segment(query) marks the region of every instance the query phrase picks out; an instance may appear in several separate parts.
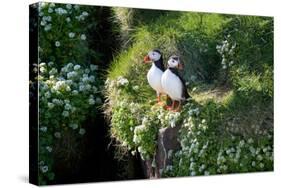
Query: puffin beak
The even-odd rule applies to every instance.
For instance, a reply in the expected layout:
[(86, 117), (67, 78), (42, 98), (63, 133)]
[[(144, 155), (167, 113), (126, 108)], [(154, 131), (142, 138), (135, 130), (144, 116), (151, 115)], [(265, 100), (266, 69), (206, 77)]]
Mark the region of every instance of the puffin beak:
[(147, 54), (144, 58), (144, 63), (147, 63), (151, 61), (151, 60)]
[(184, 65), (180, 63), (179, 65), (178, 63), (178, 68), (179, 70), (183, 70), (184, 69)]

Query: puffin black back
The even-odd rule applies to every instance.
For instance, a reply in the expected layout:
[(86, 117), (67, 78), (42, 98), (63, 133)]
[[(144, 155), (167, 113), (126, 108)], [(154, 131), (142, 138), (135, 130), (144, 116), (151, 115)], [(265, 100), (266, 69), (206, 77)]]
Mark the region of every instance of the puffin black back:
[(224, 174), (273, 171), (274, 159), (273, 134), (273, 25), (274, 19), (270, 17), (162, 10), (40, 2), (29, 6), (29, 21), (29, 118), (30, 122), (29, 133), (29, 165), (30, 183), (37, 185), (45, 185), (126, 180), (215, 175)]

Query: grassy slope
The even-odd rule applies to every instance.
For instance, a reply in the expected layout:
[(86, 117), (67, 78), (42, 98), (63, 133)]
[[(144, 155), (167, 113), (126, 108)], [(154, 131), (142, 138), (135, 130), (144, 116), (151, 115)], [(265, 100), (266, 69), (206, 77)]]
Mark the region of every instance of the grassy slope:
[[(108, 73), (108, 79), (112, 81), (112, 87), (107, 87), (107, 96), (109, 101), (108, 110), (112, 116), (112, 135), (130, 149), (134, 150), (139, 146), (131, 140), (133, 136), (132, 129), (141, 124), (144, 117), (154, 118), (155, 114), (151, 113), (151, 109), (159, 108), (154, 106), (155, 94), (148, 85), (146, 79), (146, 74), (150, 66), (142, 64), (143, 57), (150, 49), (160, 48), (164, 55), (165, 61), (171, 54), (179, 54), (185, 65), (184, 78), (190, 82), (189, 88), (193, 99), (191, 103), (193, 107), (189, 106), (184, 107), (178, 123), (182, 124), (192, 116), (187, 113), (195, 106), (201, 109), (201, 114), (196, 117), (193, 124), (199, 126), (202, 119), (206, 120), (210, 128), (209, 135), (201, 139), (212, 140), (211, 134), (215, 134), (216, 144), (226, 148), (230, 146), (230, 137), (235, 136), (240, 139), (256, 138), (257, 142), (255, 146), (260, 147), (267, 144), (272, 145), (272, 138), (262, 143), (263, 137), (270, 136), (273, 122), (272, 86), (273, 88), (272, 74), (265, 73), (272, 70), (272, 50), (266, 49), (263, 56), (254, 60), (249, 55), (255, 51), (264, 49), (260, 48), (267, 45), (256, 41), (260, 33), (267, 32), (259, 25), (268, 24), (266, 19), (250, 17), (240, 18), (237, 26), (236, 16), (226, 16), (214, 14), (183, 13), (169, 12), (156, 12), (154, 16), (151, 11), (128, 11), (128, 9), (116, 9), (117, 16), (123, 15), (120, 25), (124, 25), (128, 36), (124, 37), (127, 50), (122, 51), (112, 64)], [(227, 78), (221, 76), (221, 58), (217, 52), (216, 45), (225, 38), (230, 32), (235, 40), (243, 47), (250, 45), (248, 49), (240, 48), (235, 57), (238, 63), (227, 72)], [(139, 119), (135, 118), (129, 109), (120, 112), (120, 109), (125, 109), (118, 103), (125, 100), (127, 105), (134, 103), (142, 109), (138, 113), (143, 114)], [(245, 29), (245, 32), (255, 32), (245, 40), (243, 34), (233, 32), (234, 27)], [(116, 83), (120, 75), (129, 80), (129, 85), (119, 87)], [(189, 175), (189, 171), (177, 170), (167, 176)], [(233, 172), (248, 171), (244, 169), (233, 168), (227, 172)], [(267, 167), (258, 170), (271, 169), (273, 164), (267, 161)], [(147, 147), (149, 154), (153, 154), (153, 147)], [(121, 112), (128, 114), (120, 121), (120, 117)], [(136, 85), (140, 87), (137, 91), (131, 88)], [(127, 121), (132, 123), (124, 128)], [(250, 30), (255, 27), (258, 32)], [(158, 115), (163, 113), (156, 109)], [(149, 125), (158, 126), (156, 122)], [(250, 171), (258, 169), (246, 168)], [(185, 139), (184, 134), (180, 139)], [(215, 151), (221, 148), (214, 148)], [(168, 124), (160, 126), (170, 126)], [(144, 143), (144, 147), (149, 144)], [(214, 170), (210, 166), (210, 171)], [(185, 130), (181, 131), (186, 134)]]

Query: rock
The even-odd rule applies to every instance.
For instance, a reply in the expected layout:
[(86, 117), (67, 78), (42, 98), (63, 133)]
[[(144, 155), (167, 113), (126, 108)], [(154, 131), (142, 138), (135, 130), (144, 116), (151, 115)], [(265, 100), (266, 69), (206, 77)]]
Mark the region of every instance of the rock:
[(180, 144), (178, 141), (178, 133), (181, 126), (176, 126), (174, 127), (168, 127), (160, 129), (158, 135), (157, 142), (157, 146), (156, 153), (154, 159), (156, 163), (156, 168), (152, 167), (152, 163), (153, 159), (144, 161), (145, 170), (145, 175), (146, 177), (151, 179), (156, 178), (160, 178), (161, 174), (160, 175), (160, 170), (165, 168), (167, 165), (171, 165), (172, 164), (172, 160), (168, 157), (169, 153), (169, 151), (176, 151), (180, 149)]
[(158, 135), (157, 143), (157, 147), (155, 159), (156, 159), (157, 168), (158, 174), (160, 169), (164, 169), (167, 165), (171, 165), (172, 163), (171, 159), (169, 159), (168, 154), (170, 150), (175, 151), (176, 151), (180, 149), (180, 144), (178, 141), (178, 133), (181, 126), (177, 126), (173, 127), (168, 127), (160, 129)]

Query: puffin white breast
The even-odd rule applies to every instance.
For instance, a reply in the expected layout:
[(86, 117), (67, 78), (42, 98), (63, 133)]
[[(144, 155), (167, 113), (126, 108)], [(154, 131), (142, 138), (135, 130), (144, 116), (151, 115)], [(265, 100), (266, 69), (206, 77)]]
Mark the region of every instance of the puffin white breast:
[(159, 93), (163, 93), (163, 89), (162, 87), (161, 80), (163, 73), (163, 71), (158, 68), (153, 64), (149, 71), (148, 71), (147, 75), (147, 79), (149, 84), (155, 91)]
[(176, 101), (183, 100), (184, 100), (182, 96), (183, 86), (181, 81), (180, 78), (168, 69), (163, 73), (163, 75), (161, 79), (162, 89), (163, 87), (164, 92), (168, 94), (173, 100), (178, 100)]

